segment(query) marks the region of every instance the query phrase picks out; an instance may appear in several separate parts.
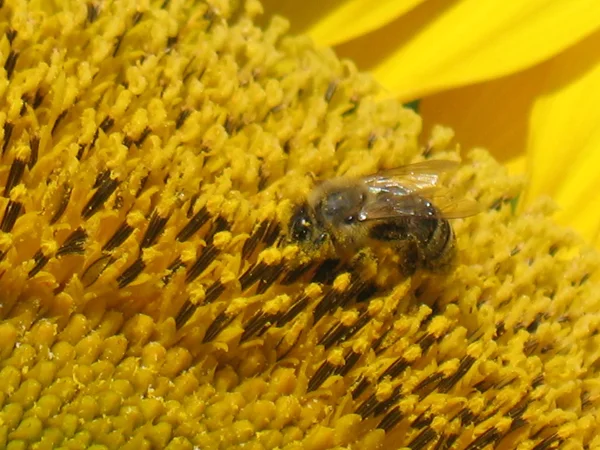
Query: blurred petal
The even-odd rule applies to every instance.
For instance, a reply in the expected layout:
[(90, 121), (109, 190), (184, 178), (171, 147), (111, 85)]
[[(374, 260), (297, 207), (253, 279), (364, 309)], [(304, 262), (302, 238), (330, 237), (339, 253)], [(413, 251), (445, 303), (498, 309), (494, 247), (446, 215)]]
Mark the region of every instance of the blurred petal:
[(600, 129), (600, 59), (597, 52), (600, 47), (600, 31), (573, 48), (544, 65), (545, 80), (543, 87), (545, 93), (535, 104), (532, 112), (530, 137), (528, 143), (528, 171), (531, 177), (531, 184), (526, 197), (527, 202), (542, 193), (550, 193), (563, 208), (558, 215), (560, 221), (574, 226), (589, 240), (595, 237), (600, 227)]
[(483, 146), (490, 149), (494, 155), (508, 166), (512, 173), (518, 173), (525, 168), (530, 180), (522, 205), (526, 205), (542, 194), (551, 195), (562, 209), (556, 214), (559, 221), (574, 227), (589, 241), (597, 240), (600, 224), (600, 145), (600, 59), (597, 55), (600, 47), (599, 31), (555, 58), (527, 71), (497, 80), (457, 89), (427, 97), (421, 101), (420, 108), (426, 131), (438, 122), (455, 128), (457, 141), (464, 147)]
[(342, 1), (337, 9), (313, 24), (307, 32), (317, 43), (325, 45), (334, 45), (357, 37), (383, 26), (407, 12), (424, 0), (382, 0), (378, 1), (366, 0), (353, 0), (351, 1)]
[(499, 77), (531, 67), (559, 53), (589, 35), (600, 27), (600, 9), (597, 0), (530, 0), (498, 3), (494, 0), (429, 0), (388, 25), (374, 32), (338, 46), (337, 51), (340, 56), (352, 58), (363, 69), (371, 70), (385, 87), (405, 100), (411, 100), (432, 92)]
[(319, 45), (330, 46), (355, 38), (387, 24), (409, 11), (424, 0), (310, 0), (301, 2), (297, 0), (263, 0), (263, 6), (267, 15), (279, 14), (291, 20), (292, 32), (309, 34)]
[[(565, 171), (568, 175), (559, 185), (555, 198), (562, 208), (557, 215), (559, 222), (573, 226), (586, 238), (591, 241), (595, 238), (600, 228), (600, 198), (598, 194), (600, 187), (599, 169), (600, 165), (600, 132), (596, 129), (589, 138), (587, 144), (578, 151), (570, 146), (572, 161)], [(532, 192), (553, 180), (546, 175), (542, 178), (539, 176), (532, 179)], [(559, 172), (560, 166), (552, 166), (552, 171), (548, 175)]]
[(432, 127), (436, 124), (443, 124), (452, 127), (455, 132), (457, 142), (465, 149), (480, 146), (489, 150), (496, 159), (504, 163), (525, 154), (529, 119), (534, 98), (540, 91), (540, 82), (539, 77), (544, 75), (542, 71), (530, 70), (496, 80), (458, 88), (424, 97), (421, 101), (419, 110), (423, 118), (425, 136), (429, 135)]
[(512, 158), (504, 164), (508, 171), (510, 175), (523, 175), (526, 170), (526, 156), (527, 155), (523, 154)]

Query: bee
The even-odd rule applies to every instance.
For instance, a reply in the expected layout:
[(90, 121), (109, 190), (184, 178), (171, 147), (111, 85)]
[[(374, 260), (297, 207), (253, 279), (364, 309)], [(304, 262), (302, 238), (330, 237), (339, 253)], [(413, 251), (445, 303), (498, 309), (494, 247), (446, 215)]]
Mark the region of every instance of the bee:
[(431, 160), (382, 171), (363, 177), (340, 177), (326, 180), (315, 186), (305, 200), (294, 210), (289, 225), (289, 233), (291, 240), (313, 249), (320, 249), (327, 243), (331, 243), (339, 257), (350, 258), (364, 247), (376, 245), (387, 245), (399, 252), (401, 269), (405, 274), (412, 274), (418, 267), (431, 270), (445, 266), (453, 258), (455, 246), (455, 235), (448, 219), (467, 217), (477, 213), (479, 208), (476, 202), (465, 199), (456, 200), (441, 183), (441, 176), (458, 168), (458, 162), (443, 160)]

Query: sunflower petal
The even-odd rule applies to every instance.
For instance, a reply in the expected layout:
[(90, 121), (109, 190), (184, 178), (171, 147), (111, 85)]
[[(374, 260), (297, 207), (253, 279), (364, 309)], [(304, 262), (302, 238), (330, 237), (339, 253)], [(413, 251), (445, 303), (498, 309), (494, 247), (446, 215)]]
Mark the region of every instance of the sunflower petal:
[(600, 190), (600, 181), (597, 175), (600, 164), (600, 109), (600, 62), (595, 56), (600, 44), (600, 31), (558, 56), (536, 67), (514, 75), (425, 97), (420, 104), (426, 135), (431, 127), (439, 123), (452, 126), (456, 133), (457, 140), (465, 147), (482, 146), (487, 148), (515, 174), (527, 172), (530, 181), (521, 206), (526, 206), (541, 195), (551, 195), (560, 206), (556, 217), (561, 223), (573, 226), (587, 239), (597, 241), (600, 228), (600, 196), (592, 195)]
[(411, 100), (429, 93), (510, 74), (533, 66), (559, 53), (592, 33), (600, 27), (600, 9), (596, 0), (532, 0), (524, 2), (504, 2), (500, 8), (495, 0), (430, 0), (381, 29), (337, 47), (338, 55), (354, 59), (360, 67), (371, 70), (383, 85), (404, 100)]
[(600, 181), (598, 177), (598, 169), (600, 162), (600, 132), (596, 131), (590, 138), (586, 146), (580, 150), (579, 155), (575, 154), (575, 159), (568, 171), (569, 176), (561, 184), (555, 197), (561, 208), (557, 215), (557, 220), (562, 223), (567, 224), (575, 228), (589, 241), (594, 241), (600, 228), (600, 198), (597, 194), (600, 188)]
[(317, 43), (325, 45), (334, 45), (358, 37), (385, 25), (409, 11), (424, 0), (383, 0), (375, 2), (371, 0), (351, 0), (340, 2), (338, 7), (333, 11), (313, 24), (307, 32)]
[[(436, 124), (449, 125), (455, 132), (456, 139), (463, 148), (484, 147), (490, 151), (497, 160), (506, 164), (509, 160), (525, 156), (530, 111), (536, 95), (540, 93), (539, 77), (543, 76), (543, 71), (538, 71), (534, 68), (508, 77), (453, 89), (424, 97), (420, 103), (420, 113), (423, 119), (424, 135), (429, 135)], [(521, 168), (525, 169), (523, 157)]]
[(382, 0), (374, 2), (370, 0), (339, 0), (323, 2), (323, 0), (294, 1), (266, 0), (262, 3), (267, 14), (279, 14), (290, 18), (293, 32), (304, 33), (310, 35), (318, 45), (331, 46), (358, 37), (385, 25), (406, 13), (424, 0)]
[(522, 154), (510, 159), (505, 163), (505, 167), (507, 168), (510, 175), (523, 175), (526, 170), (526, 155)]
[(535, 102), (531, 117), (530, 136), (528, 144), (528, 171), (531, 177), (531, 183), (526, 197), (527, 201), (542, 193), (552, 194), (562, 208), (558, 215), (559, 221), (570, 224), (579, 230), (588, 239), (594, 239), (600, 228), (600, 198), (597, 194), (600, 189), (600, 178), (597, 171), (600, 166), (600, 108), (600, 62), (597, 57), (597, 50), (600, 46), (600, 31), (573, 48), (544, 65), (545, 82), (544, 87), (545, 94)]

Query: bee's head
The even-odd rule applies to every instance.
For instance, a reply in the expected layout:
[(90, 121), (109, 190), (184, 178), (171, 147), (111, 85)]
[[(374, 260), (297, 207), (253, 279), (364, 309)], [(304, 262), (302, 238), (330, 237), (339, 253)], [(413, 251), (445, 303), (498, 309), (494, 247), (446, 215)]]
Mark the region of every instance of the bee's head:
[(292, 215), (289, 226), (289, 232), (291, 240), (303, 244), (312, 243), (316, 245), (322, 244), (325, 240), (327, 235), (317, 223), (315, 218), (308, 204), (304, 203), (298, 206), (297, 206)]

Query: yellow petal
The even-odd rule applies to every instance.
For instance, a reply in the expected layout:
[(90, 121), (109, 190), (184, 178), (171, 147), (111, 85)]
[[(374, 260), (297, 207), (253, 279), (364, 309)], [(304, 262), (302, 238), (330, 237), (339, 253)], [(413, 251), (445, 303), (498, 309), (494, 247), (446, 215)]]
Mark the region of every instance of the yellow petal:
[(521, 175), (525, 174), (526, 168), (526, 155), (522, 154), (510, 159), (505, 163), (505, 167), (507, 168), (510, 175)]
[[(600, 228), (600, 198), (598, 194), (600, 187), (599, 175), (600, 159), (600, 131), (594, 130), (586, 143), (579, 151), (570, 146), (573, 160), (565, 169), (567, 176), (557, 186), (558, 192), (554, 195), (561, 208), (557, 215), (557, 220), (561, 223), (573, 226), (587, 239), (591, 242), (595, 239)], [(561, 168), (555, 162), (547, 176), (532, 178), (532, 191), (538, 188), (541, 183), (545, 184), (551, 182), (552, 173), (557, 174)]]
[(531, 176), (531, 184), (526, 198), (527, 202), (541, 193), (551, 193), (563, 208), (558, 215), (560, 222), (572, 224), (590, 240), (595, 237), (600, 226), (600, 181), (599, 177), (600, 157), (600, 61), (597, 54), (600, 43), (600, 31), (578, 45), (541, 67), (545, 76), (544, 93), (536, 102), (532, 110), (530, 138), (528, 144), (528, 171)]
[(263, 6), (267, 15), (280, 14), (290, 19), (293, 33), (305, 33), (311, 36), (318, 45), (331, 46), (355, 38), (385, 25), (409, 11), (424, 0), (381, 0), (377, 1), (367, 0), (339, 0), (323, 2), (323, 0), (296, 1), (264, 0)]
[(346, 41), (365, 34), (387, 24), (396, 18), (401, 16), (424, 0), (383, 0), (374, 2), (370, 0), (352, 0), (350, 1), (340, 1), (337, 8), (315, 22), (307, 32), (318, 44), (333, 45)]
[(525, 206), (541, 195), (551, 195), (560, 207), (556, 217), (561, 223), (573, 226), (588, 240), (595, 240), (600, 226), (600, 196), (595, 194), (600, 190), (599, 176), (600, 157), (600, 61), (596, 55), (600, 44), (600, 31), (555, 58), (529, 70), (507, 77), (425, 97), (419, 105), (426, 131), (438, 122), (455, 128), (457, 141), (465, 148), (483, 146), (490, 149), (496, 158), (504, 162), (512, 173), (522, 172), (525, 167), (530, 180), (527, 190), (520, 205)]
[(494, 0), (430, 0), (381, 29), (337, 47), (338, 55), (356, 60), (360, 68), (371, 70), (385, 87), (405, 100), (417, 98), (429, 93), (510, 74), (535, 65), (559, 53), (587, 36), (600, 27), (600, 9), (597, 0), (537, 0), (498, 2)]
[(543, 73), (534, 72), (530, 70), (499, 79), (449, 90), (424, 97), (420, 102), (419, 111), (423, 118), (424, 135), (429, 135), (432, 127), (436, 124), (448, 125), (454, 129), (457, 142), (465, 149), (480, 146), (489, 150), (496, 159), (504, 163), (525, 154), (530, 111), (535, 97), (539, 92), (539, 78)]

